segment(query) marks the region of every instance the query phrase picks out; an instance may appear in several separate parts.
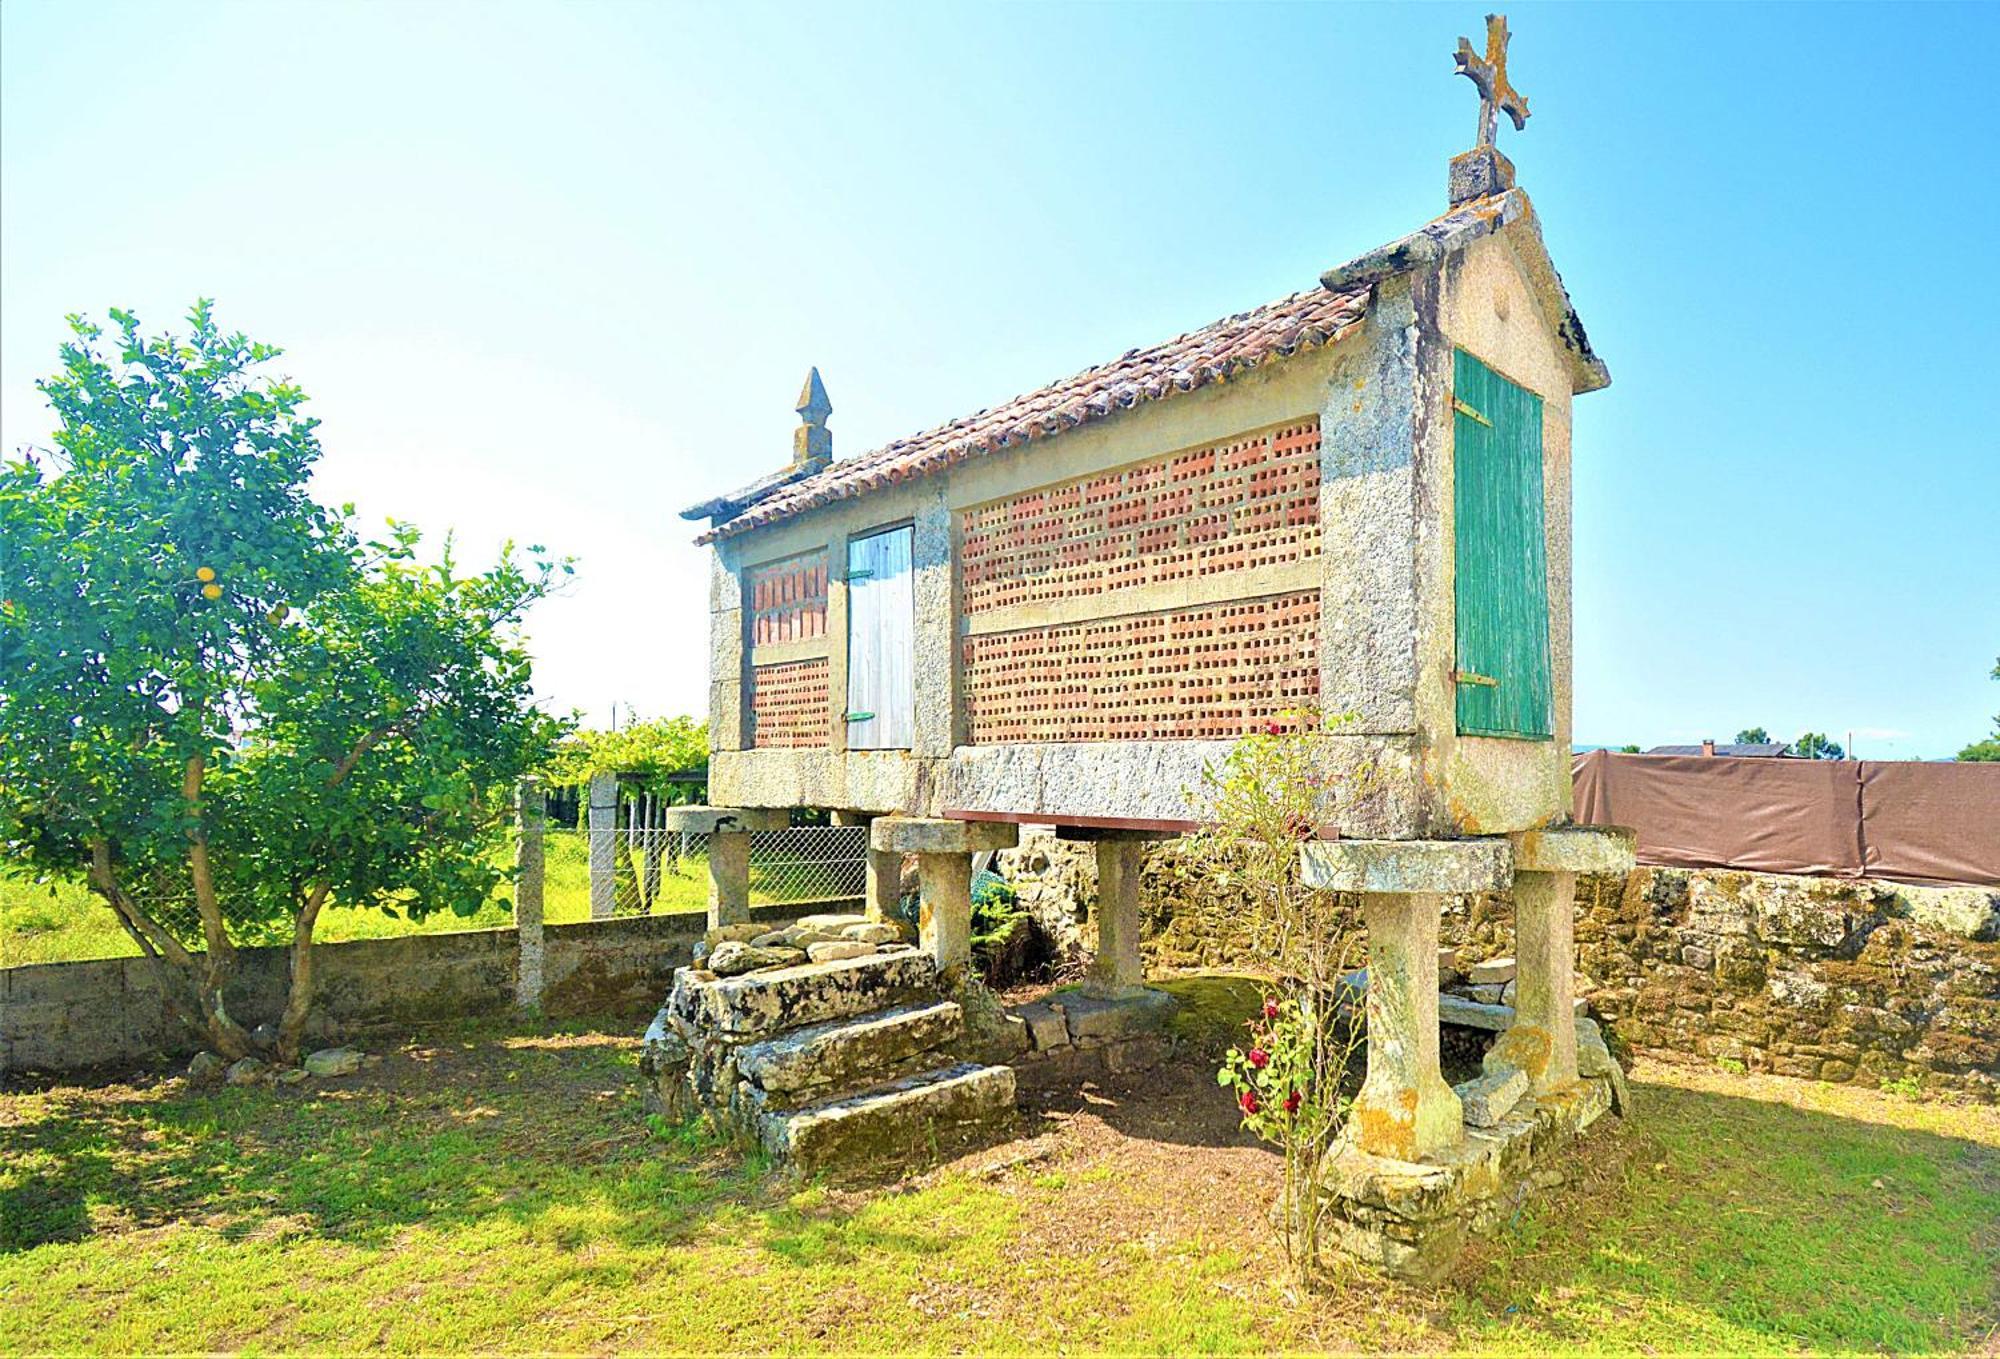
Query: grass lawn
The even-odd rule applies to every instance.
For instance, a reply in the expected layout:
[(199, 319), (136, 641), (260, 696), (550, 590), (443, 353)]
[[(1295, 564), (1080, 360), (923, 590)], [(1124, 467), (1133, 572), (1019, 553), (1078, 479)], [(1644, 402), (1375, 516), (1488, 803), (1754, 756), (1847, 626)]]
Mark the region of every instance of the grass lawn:
[[(78, 880), (58, 879), (52, 884), (38, 884), (29, 876), (0, 866), (0, 966), (132, 956), (139, 953), (110, 910)], [(315, 941), (327, 943), (425, 933), (508, 927), (513, 923), (511, 904), (513, 889), (510, 884), (470, 918), (445, 911), (420, 920), (390, 915), (378, 910), (331, 905), (323, 912), (315, 931)], [(571, 836), (553, 836), (545, 864), (544, 917), (547, 923), (568, 923), (590, 919), (587, 855)], [(708, 886), (705, 860), (683, 861), (662, 873), (654, 913), (705, 911)]]
[(1636, 1071), (1640, 1119), (1587, 1141), (1571, 1185), (1537, 1199), (1438, 1290), (1416, 1290), (1350, 1270), (1305, 1302), (1287, 1298), (1264, 1223), (1278, 1168), (1270, 1152), (1242, 1140), (1199, 1055), (1130, 1089), (1095, 1090), (1029, 1105), (1018, 1141), (975, 1152), (934, 1174), (873, 1194), (786, 1185), (687, 1129), (648, 1124), (635, 1096), (635, 1043), (621, 1024), (614, 1031), (479, 1026), (372, 1044), (386, 1059), (356, 1076), (288, 1090), (189, 1090), (180, 1079), (0, 1094), (0, 1350), (386, 1349), (868, 1351), (1089, 1349), (1258, 1352), (1287, 1348), (1621, 1351), (1992, 1350), (2000, 1272), (2000, 1111), (1920, 1104), (1873, 1092), (1659, 1067)]

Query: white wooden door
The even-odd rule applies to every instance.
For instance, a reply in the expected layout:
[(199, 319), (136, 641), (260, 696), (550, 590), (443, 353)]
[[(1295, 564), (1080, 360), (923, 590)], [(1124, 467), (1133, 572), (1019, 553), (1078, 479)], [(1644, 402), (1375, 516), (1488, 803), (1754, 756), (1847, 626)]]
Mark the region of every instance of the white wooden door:
[(912, 561), (912, 528), (904, 527), (850, 540), (847, 567), (848, 635), (847, 740), (848, 749), (910, 749), (914, 739), (914, 577)]

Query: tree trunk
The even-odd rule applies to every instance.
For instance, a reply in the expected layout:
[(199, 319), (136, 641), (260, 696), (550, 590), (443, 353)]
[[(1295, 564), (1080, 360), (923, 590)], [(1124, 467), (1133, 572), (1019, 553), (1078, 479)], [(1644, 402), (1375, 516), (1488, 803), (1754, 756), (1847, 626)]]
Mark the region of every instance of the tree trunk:
[(290, 983), (285, 1007), (278, 1026), (276, 1058), (286, 1066), (297, 1064), (304, 1027), (314, 990), (314, 964), (313, 943), (317, 917), (327, 897), (330, 884), (322, 883), (315, 887), (296, 916), (290, 963)]
[(200, 799), (205, 773), (205, 756), (199, 753), (189, 758), (185, 767), (182, 795), (193, 821), (188, 833), (188, 865), (206, 948), (200, 966), (197, 999), (211, 1045), (222, 1055), (234, 1059), (249, 1055), (251, 1050), (248, 1032), (227, 1013), (223, 989), (236, 972), (235, 947), (229, 938), (213, 882), (204, 825), (200, 818)]
[(88, 883), (113, 911), (148, 960), (169, 1012), (201, 1041), (232, 1060), (250, 1054), (248, 1033), (225, 1013), (221, 991), (231, 971), (218, 971), (210, 954), (194, 955), (137, 903), (117, 880), (107, 841), (92, 840)]

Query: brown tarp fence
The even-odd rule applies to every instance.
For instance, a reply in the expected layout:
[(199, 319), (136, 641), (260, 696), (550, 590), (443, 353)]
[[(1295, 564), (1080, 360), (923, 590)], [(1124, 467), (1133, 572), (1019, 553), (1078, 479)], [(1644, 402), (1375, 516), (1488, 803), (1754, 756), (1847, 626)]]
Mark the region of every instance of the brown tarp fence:
[(1763, 872), (1881, 878), (1912, 882), (2000, 886), (2000, 764), (1840, 761), (1620, 754), (1601, 750), (1578, 756), (1574, 763), (1575, 817), (1579, 823), (1634, 827), (1639, 863), (1685, 867), (1726, 867)]

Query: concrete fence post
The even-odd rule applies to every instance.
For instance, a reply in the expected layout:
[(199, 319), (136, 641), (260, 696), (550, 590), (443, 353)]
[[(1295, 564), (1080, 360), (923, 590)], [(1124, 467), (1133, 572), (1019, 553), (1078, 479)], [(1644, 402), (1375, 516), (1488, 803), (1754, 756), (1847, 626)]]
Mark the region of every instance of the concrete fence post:
[(517, 876), (514, 913), (518, 952), (515, 1004), (520, 1010), (534, 1010), (540, 1007), (544, 982), (544, 914), (546, 793), (535, 779), (524, 780), (517, 790), (516, 810), (517, 830)]
[(593, 920), (610, 918), (615, 914), (616, 860), (616, 825), (618, 780), (615, 774), (593, 775), (588, 785), (587, 824), (589, 879), (589, 913)]

